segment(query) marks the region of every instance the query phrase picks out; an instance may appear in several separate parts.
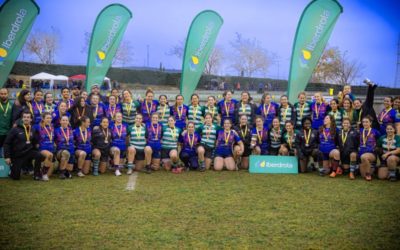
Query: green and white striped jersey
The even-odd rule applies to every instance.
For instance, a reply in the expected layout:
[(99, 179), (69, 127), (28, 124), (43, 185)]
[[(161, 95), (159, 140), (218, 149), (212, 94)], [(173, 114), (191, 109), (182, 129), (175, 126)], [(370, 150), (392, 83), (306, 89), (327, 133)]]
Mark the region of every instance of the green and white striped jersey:
[(198, 129), (203, 121), (204, 119), (204, 107), (199, 105), (196, 106), (196, 107), (192, 105), (189, 105), (188, 114), (188, 121), (191, 121), (195, 123), (195, 129)]
[(201, 125), (197, 131), (200, 134), (201, 138), (201, 143), (211, 148), (215, 148), (216, 139), (218, 130), (222, 130), (220, 129), (222, 128), (214, 124), (210, 125), (201, 124)]
[(132, 125), (128, 127), (128, 135), (130, 136), (129, 143), (130, 146), (134, 146), (136, 150), (144, 150), (144, 149), (146, 145), (146, 129), (145, 125), (142, 124), (141, 126)]
[(218, 123), (217, 119), (219, 112), (218, 107), (216, 106), (211, 107), (207, 106), (204, 106), (204, 115), (208, 113), (212, 114), (213, 118), (213, 123)]
[(296, 127), (301, 127), (301, 120), (305, 117), (311, 117), (311, 112), (310, 103), (308, 102), (306, 102), (302, 105), (298, 102), (294, 104), (295, 109), (296, 113)]
[(159, 121), (163, 126), (164, 127), (168, 126), (168, 119), (170, 116), (170, 107), (167, 105), (161, 106), (161, 104), (157, 106), (157, 112), (159, 115)]
[(338, 110), (334, 112), (333, 110), (332, 112), (332, 110), (328, 112), (328, 115), (332, 116), (334, 118), (336, 126), (340, 131), (342, 128), (343, 113), (342, 109), (338, 109)]
[(180, 135), (182, 131), (180, 128), (176, 127), (173, 129), (168, 126), (164, 126), (162, 132), (162, 148), (165, 149), (177, 149), (177, 147), (179, 136)]
[(141, 104), (137, 101), (133, 101), (130, 103), (125, 103), (125, 102), (121, 104), (123, 118), (123, 122), (129, 125), (133, 125), (135, 122), (135, 118), (137, 113), (137, 109), (140, 105)]
[(248, 120), (248, 124), (253, 124), (252, 117), (252, 112), (254, 112), (250, 103), (243, 104), (242, 102), (241, 102), (237, 104), (237, 111), (238, 117), (237, 115), (238, 122), (242, 115), (246, 115)]

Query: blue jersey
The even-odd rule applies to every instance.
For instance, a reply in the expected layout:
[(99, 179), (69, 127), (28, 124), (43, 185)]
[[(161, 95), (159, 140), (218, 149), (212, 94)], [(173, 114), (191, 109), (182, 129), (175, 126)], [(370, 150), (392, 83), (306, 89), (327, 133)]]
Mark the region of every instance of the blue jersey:
[(156, 150), (160, 150), (161, 148), (162, 130), (163, 128), (161, 123), (154, 124), (150, 123), (147, 123), (146, 126), (146, 131), (147, 145), (149, 145), (152, 149)]
[(103, 104), (101, 103), (100, 103), (96, 106), (91, 106), (93, 114), (93, 120), (91, 125), (92, 127), (96, 126), (100, 126), (101, 120), (104, 116), (105, 118), (105, 109)]
[(257, 108), (256, 113), (257, 115), (261, 115), (263, 117), (264, 121), (264, 127), (268, 128), (271, 126), (272, 122), (273, 119), (278, 116), (278, 110), (279, 106), (277, 103), (273, 102), (269, 103), (271, 104), (262, 104)]
[(231, 154), (233, 150), (233, 146), (240, 141), (242, 140), (235, 130), (229, 130), (231, 131), (227, 132), (224, 130), (219, 130), (217, 134), (216, 144), (215, 151), (217, 155), (219, 154), (224, 155)]
[(229, 102), (224, 101), (226, 100), (222, 100), (217, 103), (217, 106), (221, 115), (221, 126), (223, 126), (224, 120), (228, 119), (231, 120), (231, 125), (235, 124), (237, 120), (236, 116), (236, 112), (235, 108), (238, 101), (234, 99), (233, 99)]
[(178, 106), (175, 105), (170, 107), (170, 115), (174, 117), (176, 121), (175, 126), (183, 130), (186, 126), (186, 121), (188, 114), (188, 106), (184, 105)]
[(46, 150), (53, 153), (55, 152), (54, 139), (54, 130), (53, 126), (42, 126), (39, 124), (37, 124), (33, 126), (34, 131), (36, 132), (37, 140), (39, 143), (39, 150), (42, 151), (42, 150)]
[(315, 101), (313, 102), (312, 102), (310, 107), (311, 109), (312, 127), (314, 129), (318, 129), (323, 125), (323, 121), (326, 115), (327, 111), (327, 104), (323, 102), (324, 103), (316, 103)]
[(361, 128), (360, 131), (360, 141), (359, 154), (360, 156), (365, 153), (374, 153), (375, 149), (377, 145), (377, 142), (380, 136), (380, 132), (378, 130), (371, 128), (368, 131), (363, 128)]
[(258, 131), (256, 127), (251, 130), (252, 137), (252, 141), (256, 141), (256, 145), (259, 146), (262, 151), (267, 151), (269, 147), (268, 139), (268, 135), (269, 133), (268, 129), (264, 127), (262, 130)]
[(44, 108), (44, 104), (45, 103), (41, 102), (32, 101), (32, 107), (34, 118), (34, 124), (38, 124), (40, 123), (42, 119), (41, 114), (45, 111)]
[[(54, 111), (52, 115), (53, 119), (52, 118), (52, 123), (55, 129), (56, 128), (57, 128), (61, 126), (60, 123), (61, 117), (64, 116), (59, 114), (61, 113), (57, 110), (55, 111)], [(64, 115), (68, 116), (69, 121), (71, 117), (71, 116), (69, 112), (66, 112)]]
[(182, 150), (189, 153), (190, 154), (195, 154), (196, 152), (197, 144), (198, 146), (201, 140), (201, 139), (200, 135), (196, 132), (194, 134), (190, 134), (186, 131), (184, 131), (179, 138), (179, 141), (182, 145)]
[(322, 153), (330, 153), (332, 150), (337, 148), (336, 145), (336, 140), (335, 142), (336, 135), (339, 131), (338, 130), (333, 133), (332, 132), (330, 128), (323, 128), (322, 131), (320, 129), (319, 134), (319, 139), (320, 145), (319, 143), (319, 148)]
[(381, 135), (385, 135), (386, 133), (386, 127), (388, 123), (395, 123), (400, 122), (400, 121), (397, 117), (396, 119), (396, 110), (392, 108), (389, 110), (387, 110), (383, 109), (378, 116), (378, 121), (380, 125), (380, 131)]
[(125, 124), (121, 124), (119, 125), (114, 124), (110, 127), (112, 140), (111, 147), (116, 147), (120, 149), (121, 151), (125, 151), (126, 149), (126, 139), (128, 134), (127, 131), (127, 127)]
[(143, 118), (143, 123), (146, 123), (151, 121), (151, 116), (152, 114), (157, 112), (157, 108), (159, 104), (159, 102), (155, 100), (151, 101), (153, 102), (148, 102), (145, 100), (141, 102), (140, 103), (140, 113), (142, 114)]
[(74, 153), (74, 143), (73, 132), (71, 128), (71, 127), (64, 128), (60, 127), (58, 128), (56, 128), (54, 132), (55, 136), (55, 143), (57, 146), (57, 150), (68, 150), (71, 155), (75, 154)]
[(76, 150), (80, 150), (84, 151), (88, 154), (91, 154), (91, 131), (89, 127), (86, 131), (84, 130), (81, 131), (80, 126), (73, 131), (75, 146)]

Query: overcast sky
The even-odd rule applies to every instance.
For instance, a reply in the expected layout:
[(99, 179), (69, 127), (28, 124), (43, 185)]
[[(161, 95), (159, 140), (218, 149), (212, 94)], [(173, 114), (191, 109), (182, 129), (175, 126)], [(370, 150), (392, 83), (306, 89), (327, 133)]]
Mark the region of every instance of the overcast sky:
[[(278, 55), (279, 61), (266, 72), (267, 77), (287, 79), (289, 71), (289, 61), (295, 32), (300, 15), (309, 1), (305, 0), (184, 0), (166, 0), (162, 1), (146, 0), (121, 0), (117, 1), (103, 0), (36, 0), (41, 9), (32, 30), (49, 30), (52, 25), (61, 32), (61, 47), (56, 57), (56, 63), (86, 65), (86, 55), (81, 53), (85, 31), (91, 32), (96, 17), (101, 10), (109, 4), (117, 2), (123, 4), (133, 12), (133, 18), (128, 25), (124, 38), (130, 41), (134, 51), (134, 59), (129, 65), (136, 66), (146, 66), (146, 46), (149, 45), (151, 67), (158, 67), (161, 61), (169, 69), (181, 69), (181, 60), (165, 54), (176, 43), (186, 37), (190, 23), (197, 13), (206, 9), (213, 9), (225, 19), (216, 43), (229, 52), (230, 48), (229, 42), (233, 40), (236, 32), (240, 33), (246, 38), (257, 38), (265, 49)], [(347, 51), (350, 58), (357, 59), (366, 65), (363, 75), (383, 85), (393, 86), (395, 77), (397, 57), (397, 46), (400, 30), (400, 0), (341, 0), (344, 11), (337, 23), (329, 42), (330, 46), (337, 46), (343, 51)], [(221, 74), (237, 74), (225, 66)], [(229, 61), (224, 61), (224, 65), (229, 66)]]

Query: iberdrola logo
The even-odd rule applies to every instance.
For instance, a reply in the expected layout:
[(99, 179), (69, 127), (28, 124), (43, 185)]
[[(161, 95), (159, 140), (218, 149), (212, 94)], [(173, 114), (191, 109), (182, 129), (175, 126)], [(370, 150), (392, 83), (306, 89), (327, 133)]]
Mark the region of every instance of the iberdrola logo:
[(192, 56), (191, 59), (190, 63), (190, 67), (192, 71), (195, 71), (197, 66), (199, 62), (199, 58), (196, 56)]
[(106, 53), (100, 50), (99, 49), (96, 53), (96, 60), (98, 64), (102, 64), (104, 60), (106, 57)]
[(312, 57), (312, 55), (311, 51), (304, 49), (302, 51), (301, 49), (300, 62), (300, 66), (304, 68), (308, 68), (308, 66), (309, 62)]
[(5, 48), (0, 48), (0, 65), (3, 65), (4, 61), (4, 60), (7, 56), (8, 54), (7, 50), (3, 49)]
[(261, 168), (265, 168), (267, 164), (266, 165), (266, 161), (258, 161), (256, 164), (257, 166)]

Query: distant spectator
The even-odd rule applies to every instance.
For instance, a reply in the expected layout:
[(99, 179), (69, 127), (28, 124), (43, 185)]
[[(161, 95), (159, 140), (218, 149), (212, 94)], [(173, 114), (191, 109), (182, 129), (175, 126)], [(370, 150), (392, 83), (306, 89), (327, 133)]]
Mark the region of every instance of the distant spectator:
[(258, 88), (257, 93), (263, 93), (264, 89), (264, 83), (260, 82), (258, 85)]
[(240, 82), (237, 82), (235, 88), (236, 86), (236, 90), (239, 91), (240, 91), (241, 87), (241, 86)]

